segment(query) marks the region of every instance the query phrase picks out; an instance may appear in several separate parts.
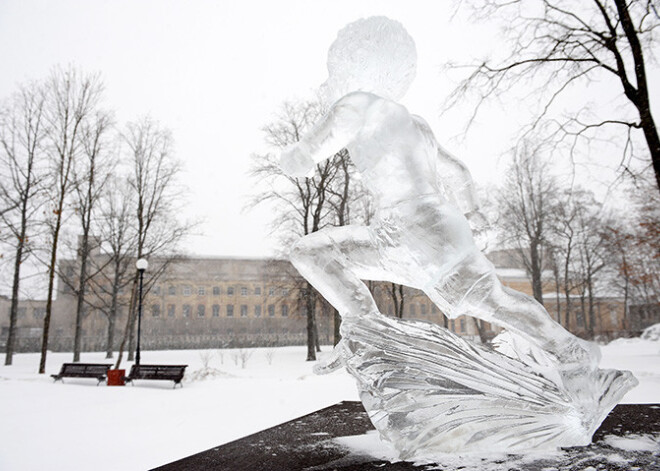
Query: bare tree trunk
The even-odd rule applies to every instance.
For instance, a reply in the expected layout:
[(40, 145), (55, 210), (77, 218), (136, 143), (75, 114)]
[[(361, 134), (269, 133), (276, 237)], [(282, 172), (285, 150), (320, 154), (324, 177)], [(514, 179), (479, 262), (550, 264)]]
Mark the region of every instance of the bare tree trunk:
[(316, 353), (314, 335), (315, 330), (314, 307), (315, 301), (313, 293), (313, 289), (310, 283), (306, 282), (305, 284), (304, 293), (307, 316), (307, 361), (316, 361)]
[(482, 320), (472, 317), (480, 339), (480, 342), (485, 345), (487, 344), (489, 340), (484, 327), (483, 322)]
[[(47, 294), (46, 313), (44, 318), (41, 353), (39, 368), (39, 374), (45, 374), (46, 361), (47, 355), (50, 325), (53, 305), (54, 282), (56, 267), (57, 251), (61, 222), (61, 211), (58, 211), (51, 249), (51, 254), (48, 277), (49, 277)], [(63, 208), (63, 196), (59, 207)]]
[(118, 295), (120, 279), (119, 264), (115, 262), (115, 272), (113, 278), (113, 280), (110, 311), (108, 317), (108, 327), (106, 345), (106, 358), (113, 358), (114, 342), (114, 333), (118, 310)]
[(404, 312), (405, 298), (404, 293), (404, 289), (403, 285), (399, 285), (391, 282), (391, 287), (390, 292), (394, 306), (394, 310), (395, 316), (399, 318), (403, 318)]
[(88, 230), (83, 234), (79, 249), (80, 251), (80, 268), (78, 286), (76, 310), (76, 315), (74, 335), (74, 343), (73, 362), (79, 362), (80, 358), (82, 326), (84, 312), (85, 290), (87, 282), (87, 263), (89, 244), (89, 239)]
[(543, 306), (543, 298), (542, 275), (541, 263), (539, 251), (539, 242), (534, 239), (530, 245), (530, 255), (531, 269), (532, 281), (533, 297)]
[(341, 316), (337, 310), (333, 308), (334, 316), (334, 346), (336, 346), (341, 340), (341, 320), (342, 322)]
[(131, 291), (131, 295), (127, 318), (126, 326), (119, 349), (117, 361), (115, 365), (115, 369), (119, 369), (121, 362), (123, 358), (123, 354), (126, 347), (126, 343), (129, 337), (130, 330), (134, 324), (134, 319), (135, 310), (134, 308), (137, 295), (137, 285), (139, 274), (136, 272), (133, 282)]
[(5, 365), (12, 365), (14, 349), (15, 349), (15, 336), (17, 319), (18, 303), (18, 297), (20, 281), (20, 270), (23, 254), (23, 241), (25, 237), (25, 224), (22, 224), (22, 236), (16, 248), (16, 257), (14, 265), (14, 271), (12, 287), (12, 294), (9, 320), (10, 322), (6, 348)]

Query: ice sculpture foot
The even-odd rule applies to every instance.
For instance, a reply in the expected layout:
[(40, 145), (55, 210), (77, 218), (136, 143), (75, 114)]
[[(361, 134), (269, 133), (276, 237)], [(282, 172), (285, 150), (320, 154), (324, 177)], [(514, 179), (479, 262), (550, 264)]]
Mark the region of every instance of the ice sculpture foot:
[(394, 445), (402, 459), (420, 459), (435, 453), (487, 451), (510, 452), (587, 445), (599, 424), (626, 392), (638, 383), (630, 373), (611, 370), (597, 370), (582, 373), (587, 376), (572, 375), (566, 382), (546, 373), (548, 365), (539, 365), (536, 371), (533, 365), (470, 342), (438, 326), (420, 321), (408, 321), (370, 315), (353, 322), (345, 322), (344, 361), (350, 373), (357, 379), (362, 401), (381, 437)]

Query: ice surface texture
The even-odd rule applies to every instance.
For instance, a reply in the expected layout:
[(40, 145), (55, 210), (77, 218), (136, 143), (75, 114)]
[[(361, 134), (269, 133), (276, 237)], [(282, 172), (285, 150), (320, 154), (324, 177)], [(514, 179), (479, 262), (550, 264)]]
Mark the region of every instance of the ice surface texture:
[[(436, 452), (521, 450), (587, 444), (596, 428), (624, 393), (637, 383), (630, 373), (598, 370), (599, 352), (597, 345), (578, 339), (554, 321), (535, 299), (501, 285), (492, 265), (474, 244), (470, 223), (483, 224), (469, 170), (438, 144), (428, 124), (392, 99), (403, 96), (415, 73), (415, 44), (399, 23), (380, 16), (357, 21), (341, 30), (329, 53), (328, 65), (330, 76), (324, 85), (325, 96), (340, 96), (326, 115), (301, 141), (283, 150), (280, 166), (291, 175), (303, 176), (312, 173), (315, 165), (345, 147), (373, 198), (376, 212), (372, 225), (329, 228), (303, 237), (292, 249), (291, 260), (298, 270), (341, 313), (343, 340), (329, 364), (318, 368), (321, 372), (343, 365), (356, 377), (365, 407), (382, 437), (392, 443), (404, 459)], [(422, 290), (449, 318), (468, 315), (499, 325), (509, 330), (508, 355), (468, 342), (433, 324), (392, 319), (379, 314), (376, 304), (363, 280), (392, 281)]]

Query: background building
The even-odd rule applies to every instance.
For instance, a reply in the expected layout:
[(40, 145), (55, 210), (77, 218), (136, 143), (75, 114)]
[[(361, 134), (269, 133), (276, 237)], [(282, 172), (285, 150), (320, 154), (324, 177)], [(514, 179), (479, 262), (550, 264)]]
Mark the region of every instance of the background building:
[[(304, 344), (307, 337), (307, 322), (303, 294), (304, 281), (288, 261), (256, 258), (217, 258), (186, 257), (170, 260), (153, 260), (145, 278), (141, 346), (145, 349), (210, 348)], [(593, 313), (589, 314), (584, 298), (572, 297), (570, 313), (566, 322), (566, 300), (562, 293), (555, 293), (553, 284), (549, 280), (544, 287), (544, 303), (550, 314), (577, 335), (612, 338), (637, 332), (660, 320), (658, 309), (627, 309), (620, 298), (602, 295), (593, 301)], [(445, 326), (458, 334), (474, 339), (489, 340), (498, 333), (499, 328), (465, 315), (449, 321), (421, 291), (382, 282), (370, 282), (370, 287), (382, 314), (429, 321)], [(82, 335), (82, 351), (106, 350), (108, 342), (110, 293), (107, 256), (97, 250), (92, 254), (97, 268), (85, 298)], [(77, 260), (63, 260), (60, 264), (57, 295), (52, 318), (49, 348), (56, 351), (72, 350), (76, 308)], [(35, 351), (40, 348), (45, 301), (20, 301), (18, 317), (17, 351)], [(501, 251), (491, 254), (498, 267), (498, 274), (505, 285), (531, 295), (531, 284), (524, 269), (517, 265), (516, 260)], [(113, 350), (117, 349), (125, 332), (132, 285), (127, 282), (119, 290), (116, 316), (113, 329)], [(331, 344), (334, 339), (334, 310), (321, 297), (315, 306), (319, 344)], [(9, 299), (0, 296), (0, 348), (6, 343), (9, 321)], [(130, 260), (129, 277), (135, 273)]]

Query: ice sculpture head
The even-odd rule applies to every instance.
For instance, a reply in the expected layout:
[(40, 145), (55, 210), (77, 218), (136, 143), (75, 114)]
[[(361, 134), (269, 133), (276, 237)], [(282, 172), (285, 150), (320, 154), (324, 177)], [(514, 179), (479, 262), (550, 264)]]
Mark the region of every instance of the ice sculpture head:
[(321, 88), (321, 94), (324, 100), (329, 105), (350, 92), (359, 91), (369, 92), (396, 101), (403, 97), (415, 77), (417, 56), (415, 44), (412, 38), (400, 23), (383, 16), (376, 16), (355, 21), (342, 28), (328, 51), (327, 65), (329, 76)]

